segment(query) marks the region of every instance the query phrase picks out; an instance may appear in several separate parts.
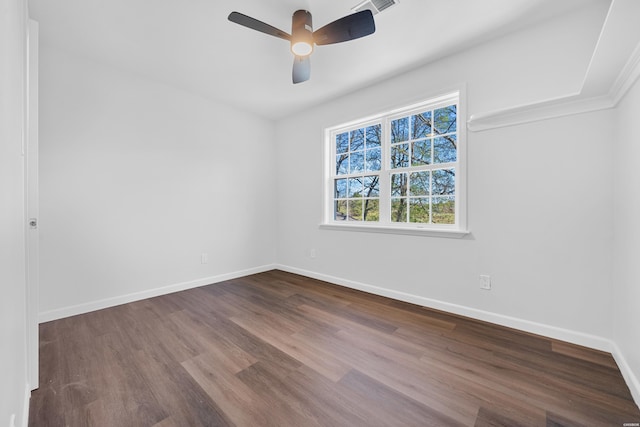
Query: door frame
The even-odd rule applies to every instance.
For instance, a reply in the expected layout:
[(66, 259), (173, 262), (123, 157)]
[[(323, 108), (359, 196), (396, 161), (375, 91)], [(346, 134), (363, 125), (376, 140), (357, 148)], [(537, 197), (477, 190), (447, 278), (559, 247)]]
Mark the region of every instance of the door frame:
[[(29, 19), (27, 35), (26, 83), (26, 112), (25, 134), (26, 139), (25, 160), (25, 197), (26, 229), (25, 236), (26, 258), (26, 284), (27, 370), (29, 387), (32, 391), (39, 387), (39, 230), (39, 212), (38, 157), (39, 145), (38, 122), (38, 43), (39, 27), (36, 21)], [(31, 223), (35, 220), (35, 225)]]

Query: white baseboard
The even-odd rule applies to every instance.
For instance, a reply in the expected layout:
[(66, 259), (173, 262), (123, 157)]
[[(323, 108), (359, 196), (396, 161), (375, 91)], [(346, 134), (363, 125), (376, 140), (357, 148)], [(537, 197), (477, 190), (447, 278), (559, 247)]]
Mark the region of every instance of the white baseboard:
[(615, 342), (612, 342), (613, 349), (612, 354), (629, 388), (633, 398), (636, 404), (640, 409), (640, 382), (638, 378), (632, 370), (623, 354), (621, 350)]
[(39, 313), (39, 322), (42, 323), (106, 308), (167, 294), (232, 279), (262, 272), (271, 270), (277, 267), (273, 264), (270, 264), (261, 266), (199, 279), (133, 293), (75, 305)]
[(25, 383), (25, 391), (23, 399), (24, 399), (23, 404), (22, 422), (21, 426), (24, 427), (28, 427), (29, 415), (30, 402), (31, 392), (31, 387), (29, 383)]
[(325, 281), (335, 284), (423, 306), (511, 328), (575, 344), (607, 352), (611, 352), (613, 348), (610, 340), (597, 336), (513, 317), (490, 312), (415, 295), (375, 286), (333, 276), (283, 265), (277, 265), (277, 269)]

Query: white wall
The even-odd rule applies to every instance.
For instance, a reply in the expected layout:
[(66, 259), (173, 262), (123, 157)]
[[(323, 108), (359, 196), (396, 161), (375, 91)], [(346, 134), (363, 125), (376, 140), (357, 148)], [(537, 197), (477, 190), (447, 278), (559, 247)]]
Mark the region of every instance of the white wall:
[[(468, 134), (468, 216), (471, 235), (462, 240), (324, 230), (317, 228), (322, 218), (322, 128), (413, 102), (459, 83), (466, 83), (468, 114), (479, 113), (573, 93), (579, 90), (608, 5), (599, 3), (584, 12), (538, 26), (445, 59), (279, 122), (277, 129), (279, 173), (278, 260), (285, 268), (337, 282), (546, 334), (597, 347), (606, 347), (611, 334), (610, 256), (612, 241), (611, 151), (602, 143), (611, 139), (613, 114), (609, 111), (573, 116), (513, 127)], [(491, 274), (494, 288), (489, 292), (479, 290), (478, 274)], [(316, 249), (317, 258), (308, 257), (310, 248)]]
[[(275, 178), (274, 125), (266, 120), (148, 80), (42, 45), (40, 59), (40, 211), (41, 259), (40, 310), (42, 321), (185, 287), (199, 285), (273, 264), (275, 260)], [(201, 264), (201, 253), (208, 253), (209, 264)]]
[(16, 425), (26, 424), (24, 411), (28, 404), (27, 393), (28, 389), (26, 339), (26, 300), (25, 253), (25, 224), (24, 213), (25, 201), (23, 143), (25, 95), (26, 17), (26, 2), (19, 0), (1, 0), (0, 5), (0, 226), (0, 288), (2, 293), (0, 300), (0, 341), (2, 349), (0, 353), (0, 425), (6, 426), (14, 416)]
[(634, 388), (636, 402), (640, 402), (640, 322), (640, 265), (638, 258), (640, 254), (640, 167), (640, 126), (637, 121), (640, 110), (640, 83), (636, 82), (631, 90), (616, 109), (617, 114), (615, 143), (613, 147), (614, 153), (614, 234), (613, 257), (613, 331), (614, 339), (631, 371), (636, 372)]

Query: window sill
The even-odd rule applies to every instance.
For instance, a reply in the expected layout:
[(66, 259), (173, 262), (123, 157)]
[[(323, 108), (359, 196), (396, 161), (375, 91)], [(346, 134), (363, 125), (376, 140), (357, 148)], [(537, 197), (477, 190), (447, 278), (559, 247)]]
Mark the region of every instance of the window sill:
[(407, 235), (435, 237), (450, 238), (462, 238), (471, 233), (467, 230), (449, 229), (436, 229), (430, 228), (378, 226), (374, 225), (336, 224), (323, 223), (319, 225), (320, 229), (330, 230), (349, 231), (377, 233)]

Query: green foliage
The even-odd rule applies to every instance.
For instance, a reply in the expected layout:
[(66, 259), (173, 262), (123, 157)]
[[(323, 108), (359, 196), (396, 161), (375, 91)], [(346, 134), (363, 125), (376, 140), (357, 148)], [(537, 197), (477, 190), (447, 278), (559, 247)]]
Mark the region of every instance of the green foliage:
[(364, 220), (367, 221), (377, 222), (380, 218), (379, 211), (379, 199), (365, 199), (364, 203), (365, 205), (364, 216)]
[(434, 197), (432, 201), (432, 222), (436, 224), (455, 224), (455, 202), (453, 198), (440, 198)]
[(394, 222), (407, 222), (407, 207), (406, 198), (394, 198), (391, 202), (391, 220)]

